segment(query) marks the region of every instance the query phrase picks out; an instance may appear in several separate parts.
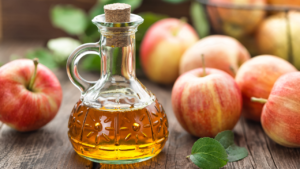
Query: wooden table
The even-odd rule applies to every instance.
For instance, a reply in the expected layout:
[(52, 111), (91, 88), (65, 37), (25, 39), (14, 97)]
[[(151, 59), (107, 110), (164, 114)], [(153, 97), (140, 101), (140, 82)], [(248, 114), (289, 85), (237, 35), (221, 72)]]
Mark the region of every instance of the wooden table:
[[(62, 105), (56, 117), (49, 124), (37, 131), (24, 133), (17, 132), (5, 125), (0, 123), (0, 169), (5, 168), (9, 169), (16, 168), (26, 169), (32, 168), (36, 169), (53, 168), (61, 169), (92, 168), (96, 169), (103, 168), (141, 168), (146, 169), (151, 168), (192, 169), (197, 168), (186, 156), (190, 154), (192, 146), (197, 139), (184, 131), (177, 121), (173, 113), (170, 99), (171, 95), (171, 87), (163, 87), (155, 84), (145, 79), (141, 79), (142, 83), (155, 94), (164, 107), (168, 117), (170, 126), (170, 134), (169, 139), (161, 153), (156, 157), (148, 161), (140, 163), (128, 165), (111, 165), (97, 164), (82, 158), (75, 153), (67, 136), (67, 123), (72, 108), (79, 98), (80, 94), (79, 90), (72, 85), (67, 76), (65, 69), (54, 71), (60, 81), (63, 91), (63, 100)], [(240, 146), (248, 148), (249, 156), (241, 161), (227, 164), (224, 168), (228, 169), (235, 168), (240, 169), (244, 168), (283, 169), (295, 169), (300, 168), (300, 149), (296, 149), (286, 148), (276, 144), (266, 136), (260, 124), (245, 120), (242, 117), (234, 129), (236, 143)], [(41, 42), (2, 42), (0, 45), (0, 62), (5, 63), (9, 60), (10, 55), (17, 54), (22, 56), (27, 49), (43, 46)], [(89, 78), (97, 80), (98, 76), (91, 74), (84, 74)]]

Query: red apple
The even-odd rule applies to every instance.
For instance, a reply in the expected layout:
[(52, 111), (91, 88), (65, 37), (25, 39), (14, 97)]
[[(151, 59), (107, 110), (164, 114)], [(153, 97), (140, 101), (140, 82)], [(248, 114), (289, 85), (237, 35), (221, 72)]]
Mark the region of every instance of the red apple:
[(173, 110), (177, 119), (183, 128), (192, 135), (199, 137), (215, 137), (220, 132), (226, 130), (232, 130), (238, 121), (240, 117), (242, 106), (242, 100), (240, 90), (232, 77), (226, 73), (220, 70), (209, 68), (206, 69), (206, 73), (200, 68), (182, 74), (176, 81), (172, 91), (172, 100)]
[(203, 39), (199, 41), (191, 47), (184, 53), (180, 62), (180, 66), (179, 70), (181, 74), (196, 68), (202, 67), (202, 62), (201, 55), (205, 56), (206, 67), (214, 68), (222, 70), (234, 77), (239, 67), (246, 61), (250, 59), (250, 55), (246, 49), (239, 42), (233, 38), (227, 36), (219, 35), (213, 35)]
[[(253, 32), (264, 18), (265, 14), (265, 10), (259, 10), (239, 9), (219, 7), (213, 7), (208, 5), (207, 10), (208, 8), (208, 13), (213, 27), (217, 32), (222, 33), (238, 38), (242, 37)], [(258, 6), (262, 6), (266, 5), (266, 0), (209, 0), (210, 3), (216, 4), (221, 6), (222, 4), (229, 5), (239, 5)]]
[(272, 5), (276, 5), (287, 6), (300, 6), (300, 1), (298, 0), (268, 0), (268, 3)]
[(251, 97), (264, 98), (268, 98), (274, 84), (279, 77), (287, 73), (297, 71), (295, 67), (286, 61), (282, 59), (275, 56), (267, 55), (260, 55), (262, 56), (257, 56), (244, 63), (239, 70), (236, 76), (236, 81), (241, 90), (243, 98), (243, 113), (246, 118), (256, 121), (260, 121), (261, 114), (263, 106), (262, 104), (251, 101)]
[(273, 140), (279, 144), (288, 147), (299, 148), (300, 146), (300, 96), (300, 86), (299, 88), (300, 80), (300, 72), (293, 72), (282, 76), (277, 80), (265, 105), (262, 113), (261, 120), (262, 126), (267, 135)]
[(0, 69), (0, 120), (9, 126), (19, 131), (30, 131), (39, 129), (53, 119), (57, 113), (62, 100), (62, 90), (59, 82), (55, 75), (47, 68), (41, 64), (37, 65), (37, 60), (33, 61), (28, 59), (19, 59), (3, 65)]
[(270, 17), (263, 22), (260, 26), (257, 31), (256, 38), (260, 53), (267, 54), (275, 55), (289, 61), (293, 64), (300, 70), (300, 47), (299, 49), (300, 39), (298, 37), (300, 33), (300, 12), (290, 11), (288, 14), (288, 22), (287, 17), (285, 13), (280, 13)]
[(178, 72), (179, 62), (183, 53), (191, 46), (196, 43), (199, 38), (195, 31), (189, 24), (185, 23), (178, 19), (168, 18), (159, 21), (152, 25), (147, 32), (142, 42), (140, 50), (141, 62), (144, 71), (148, 78), (153, 81), (158, 83), (165, 84), (171, 84), (175, 81), (179, 74)]

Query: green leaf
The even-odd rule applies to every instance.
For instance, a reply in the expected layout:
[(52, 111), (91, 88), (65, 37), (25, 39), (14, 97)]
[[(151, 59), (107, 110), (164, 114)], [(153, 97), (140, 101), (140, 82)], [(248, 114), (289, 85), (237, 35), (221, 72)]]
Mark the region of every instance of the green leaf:
[(51, 9), (51, 20), (53, 25), (58, 28), (62, 29), (68, 33), (72, 35), (81, 35), (85, 30), (87, 26), (88, 22), (87, 16), (86, 15), (84, 11), (80, 9), (69, 5), (65, 6), (58, 5)]
[(192, 20), (193, 24), (199, 35), (202, 38), (209, 35), (209, 22), (208, 22), (204, 7), (197, 2), (193, 2), (191, 5), (190, 13)]
[(136, 32), (136, 40), (139, 41), (137, 40), (142, 40), (142, 39), (144, 36), (146, 32), (150, 27), (151, 26), (156, 22), (162, 19), (164, 19), (168, 17), (167, 15), (162, 15), (149, 12), (144, 12), (146, 13), (141, 13), (137, 14), (140, 15), (144, 20), (144, 21), (138, 28), (138, 32)]
[(91, 22), (90, 21), (85, 31), (85, 34), (84, 35), (79, 37), (82, 43), (94, 42), (99, 41), (100, 37), (100, 32), (99, 34), (98, 30), (97, 26), (96, 26)]
[(178, 3), (182, 3), (187, 1), (189, 0), (162, 0), (169, 3), (177, 4)]
[(90, 11), (89, 12), (90, 19), (92, 19), (96, 16), (104, 13), (104, 9), (103, 8), (105, 4), (106, 3), (104, 3), (100, 1), (101, 2), (96, 3), (96, 5), (92, 7)]
[(231, 162), (237, 161), (243, 159), (248, 156), (248, 152), (246, 148), (242, 147), (239, 147), (235, 145), (233, 145), (229, 146), (226, 150), (226, 151), (228, 155), (228, 161)]
[(219, 141), (219, 143), (225, 148), (227, 155), (228, 153), (228, 158), (229, 162), (232, 162), (240, 160), (248, 156), (248, 150), (242, 147), (238, 147), (234, 142), (234, 134), (232, 131), (228, 130), (229, 131), (224, 131), (218, 134), (215, 138), (215, 140)]
[(217, 141), (215, 139), (204, 137), (206, 138), (201, 138), (196, 141), (193, 146), (192, 149), (191, 155), (189, 156), (192, 162), (202, 169), (218, 169), (226, 165), (228, 160), (227, 159), (227, 155), (225, 150), (221, 144)]
[(47, 49), (41, 48), (39, 48), (34, 50), (28, 51), (25, 55), (25, 57), (31, 59), (38, 58), (40, 63), (44, 65), (50, 69), (53, 69), (58, 67), (58, 66), (55, 61), (54, 62), (53, 56)]
[(80, 63), (80, 64), (84, 70), (91, 71), (95, 71), (100, 72), (101, 64), (100, 65), (101, 61), (99, 55), (88, 55), (84, 57), (82, 63)]
[(53, 53), (54, 54), (53, 57), (54, 60), (61, 65), (65, 64), (68, 57), (77, 47), (81, 45), (80, 41), (77, 40), (72, 38), (66, 37), (62, 37), (60, 38), (52, 39), (48, 41), (47, 46)]
[(234, 144), (234, 133), (232, 131), (228, 130), (218, 133), (216, 137), (215, 136), (215, 140), (216, 140), (221, 143), (222, 146), (226, 149), (230, 146)]

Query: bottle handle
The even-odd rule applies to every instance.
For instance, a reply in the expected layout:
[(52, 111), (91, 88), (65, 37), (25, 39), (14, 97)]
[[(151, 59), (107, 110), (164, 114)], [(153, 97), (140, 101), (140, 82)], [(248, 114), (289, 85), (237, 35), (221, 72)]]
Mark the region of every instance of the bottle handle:
[(67, 73), (70, 80), (79, 90), (83, 93), (90, 87), (94, 85), (97, 81), (88, 81), (81, 77), (78, 71), (78, 64), (80, 59), (85, 56), (89, 54), (95, 54), (100, 56), (101, 58), (100, 51), (100, 45), (97, 43), (87, 43), (80, 46), (73, 51), (68, 58), (67, 63)]

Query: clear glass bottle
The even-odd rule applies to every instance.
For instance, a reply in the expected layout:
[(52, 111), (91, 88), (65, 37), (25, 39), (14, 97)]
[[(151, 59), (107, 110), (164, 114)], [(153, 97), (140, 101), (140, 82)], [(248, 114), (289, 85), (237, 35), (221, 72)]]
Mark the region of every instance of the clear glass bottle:
[[(90, 160), (101, 163), (116, 164), (123, 164), (139, 162), (152, 158), (162, 150), (168, 137), (168, 121), (164, 109), (153, 94), (136, 78), (135, 71), (135, 33), (138, 27), (144, 20), (138, 15), (130, 14), (130, 22), (118, 23), (105, 22), (105, 14), (94, 17), (92, 21), (99, 29), (101, 36), (100, 42), (84, 44), (76, 49), (70, 56), (67, 63), (67, 72), (71, 81), (81, 92), (81, 98), (74, 107), (70, 116), (68, 126), (69, 128), (68, 135), (75, 151), (81, 156)], [(87, 54), (98, 54), (101, 58), (101, 78), (97, 81), (88, 81), (82, 78), (78, 72), (78, 64), (80, 59)]]

